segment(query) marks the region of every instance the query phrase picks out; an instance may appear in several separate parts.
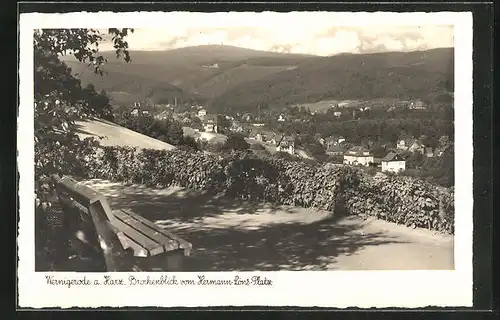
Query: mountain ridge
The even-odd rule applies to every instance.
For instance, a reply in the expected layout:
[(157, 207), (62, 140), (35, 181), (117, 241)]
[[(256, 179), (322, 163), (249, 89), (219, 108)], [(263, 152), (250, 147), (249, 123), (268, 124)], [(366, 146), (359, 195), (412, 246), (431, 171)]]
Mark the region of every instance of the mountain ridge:
[[(208, 103), (214, 111), (235, 108), (251, 110), (258, 105), (287, 105), (295, 103), (312, 102), (327, 98), (340, 99), (367, 99), (384, 97), (426, 97), (430, 95), (453, 91), (453, 66), (454, 48), (443, 48), (406, 52), (389, 52), (358, 54), (341, 54), (328, 57), (269, 52), (229, 46), (207, 45), (157, 51), (131, 51), (132, 62), (128, 64), (112, 58), (113, 52), (104, 53), (109, 62), (102, 67), (109, 75), (97, 80), (81, 70), (89, 70), (86, 65), (67, 58), (63, 59), (77, 73), (81, 73), (82, 82), (96, 82), (96, 88), (108, 91), (130, 91), (131, 82), (145, 88), (136, 90), (137, 95), (133, 99), (144, 94), (151, 87), (162, 93), (167, 99), (182, 95), (182, 100), (194, 100)], [(152, 100), (158, 102), (158, 98), (153, 95)]]

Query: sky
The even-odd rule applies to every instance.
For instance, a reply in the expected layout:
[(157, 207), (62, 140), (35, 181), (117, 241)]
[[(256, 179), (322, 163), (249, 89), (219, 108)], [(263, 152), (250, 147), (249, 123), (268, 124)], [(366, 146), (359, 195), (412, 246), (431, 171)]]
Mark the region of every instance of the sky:
[[(424, 24), (418, 25), (393, 25), (380, 23), (358, 26), (352, 22), (348, 25), (340, 25), (329, 12), (303, 12), (281, 13), (268, 12), (260, 13), (199, 13), (179, 12), (165, 14), (165, 20), (157, 27), (137, 28), (127, 38), (131, 50), (166, 50), (191, 46), (215, 44), (220, 45), (229, 45), (258, 50), (326, 56), (342, 53), (369, 53), (389, 51), (411, 51), (453, 46), (453, 25)], [(111, 49), (111, 46), (106, 45), (100, 49)]]

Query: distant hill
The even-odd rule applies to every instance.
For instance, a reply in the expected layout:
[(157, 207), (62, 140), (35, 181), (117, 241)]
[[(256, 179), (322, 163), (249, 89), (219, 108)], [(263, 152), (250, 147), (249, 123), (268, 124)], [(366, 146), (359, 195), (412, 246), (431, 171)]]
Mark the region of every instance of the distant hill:
[(100, 52), (109, 61), (103, 68), (107, 75), (100, 78), (96, 77), (86, 65), (78, 62), (70, 56), (62, 58), (85, 83), (92, 82), (99, 89), (105, 89), (111, 94), (124, 99), (140, 97), (143, 90), (137, 87), (155, 87), (157, 92), (162, 92), (168, 96), (172, 96), (183, 92), (183, 98), (192, 98), (202, 100), (215, 97), (236, 85), (264, 78), (270, 75), (293, 68), (315, 57), (310, 55), (288, 54), (253, 50), (229, 46), (209, 45), (183, 48), (165, 51), (130, 51), (132, 62), (128, 64), (116, 59), (115, 52)]
[(211, 109), (225, 111), (237, 109), (239, 111), (256, 109), (258, 105), (264, 106), (281, 106), (332, 99), (345, 100), (368, 100), (382, 98), (415, 99), (432, 99), (436, 96), (453, 92), (454, 74), (454, 50), (449, 48), (404, 53), (399, 52), (341, 55), (322, 58), (310, 59), (294, 69), (276, 73), (264, 78), (238, 85), (228, 90), (211, 102)]
[(110, 98), (117, 103), (123, 103), (127, 104), (148, 99), (154, 103), (158, 103), (164, 101), (174, 101), (175, 97), (179, 102), (186, 101), (190, 101), (194, 98), (190, 93), (186, 93), (182, 89), (167, 82), (138, 75), (131, 75), (118, 69), (110, 70), (103, 68), (106, 71), (104, 75), (95, 74), (93, 69), (82, 63), (71, 61), (65, 61), (72, 70), (72, 73), (82, 81), (82, 86), (91, 83), (99, 90), (105, 90)]
[(453, 66), (454, 48), (448, 48), (414, 52), (394, 52), (370, 54), (345, 54), (329, 57), (279, 53), (253, 50), (228, 46), (208, 45), (161, 51), (131, 51), (132, 62), (128, 64), (116, 59), (114, 52), (101, 52), (109, 61), (102, 69), (108, 73), (102, 77), (94, 75), (90, 68), (70, 58), (63, 57), (84, 84), (91, 82), (100, 90), (104, 89), (116, 102), (130, 102), (148, 98), (155, 102), (166, 101), (194, 101), (208, 104), (210, 111), (253, 110), (259, 106), (282, 106), (330, 100), (370, 100), (383, 98), (432, 100), (437, 96), (453, 92), (454, 73)]

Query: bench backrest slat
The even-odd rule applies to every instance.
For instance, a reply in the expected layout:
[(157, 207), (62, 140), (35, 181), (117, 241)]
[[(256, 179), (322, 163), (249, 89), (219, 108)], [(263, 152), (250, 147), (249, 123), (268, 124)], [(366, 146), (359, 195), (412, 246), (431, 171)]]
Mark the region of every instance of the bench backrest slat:
[(58, 193), (59, 197), (62, 195), (66, 195), (71, 198), (80, 205), (88, 209), (90, 205), (96, 202), (100, 202), (102, 207), (104, 208), (105, 214), (108, 220), (113, 220), (114, 216), (112, 215), (112, 211), (104, 195), (86, 186), (79, 183), (75, 180), (68, 176), (61, 177), (54, 175), (52, 180), (55, 180)]
[(91, 216), (97, 233), (99, 242), (106, 264), (106, 271), (111, 272), (127, 271), (129, 269), (126, 264), (127, 260), (125, 259), (126, 253), (118, 236), (114, 231), (110, 221), (106, 219), (104, 210), (99, 202), (95, 202), (90, 205), (89, 210)]
[[(97, 254), (102, 257), (106, 270), (110, 272), (115, 271), (124, 271), (128, 269), (123, 263), (126, 252), (118, 236), (115, 232), (110, 220), (117, 219), (112, 216), (111, 209), (104, 196), (88, 187), (77, 183), (76, 181), (66, 176), (62, 178), (54, 174), (52, 178), (55, 183), (58, 196), (62, 207), (67, 216), (68, 227), (73, 235), (79, 232), (83, 233), (86, 241), (88, 241), (85, 246), (93, 247)], [(76, 236), (73, 241), (80, 241)]]

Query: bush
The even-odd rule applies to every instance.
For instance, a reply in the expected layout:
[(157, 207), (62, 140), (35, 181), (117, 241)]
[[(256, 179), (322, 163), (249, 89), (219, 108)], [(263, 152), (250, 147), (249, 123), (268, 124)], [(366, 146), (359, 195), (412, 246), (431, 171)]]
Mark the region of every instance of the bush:
[(453, 201), (453, 191), (442, 191), (430, 183), (422, 180), (409, 177), (399, 177), (394, 175), (378, 174), (373, 178), (361, 171), (355, 171), (346, 180), (349, 184), (344, 188), (348, 213), (363, 216), (371, 216), (411, 227), (418, 227), (453, 233), (454, 212)]
[(266, 150), (266, 149), (263, 145), (259, 143), (254, 143), (256, 144), (251, 144), (250, 147), (251, 150), (255, 150), (259, 151)]
[(225, 148), (229, 150), (248, 150), (250, 146), (250, 145), (245, 139), (244, 135), (243, 135), (239, 133), (233, 133), (228, 136), (228, 138), (224, 145)]
[(412, 227), (421, 227), (449, 233), (453, 233), (454, 210), (453, 189), (440, 189), (428, 182), (414, 178), (378, 173), (373, 177), (362, 169), (339, 165), (322, 165), (297, 161), (290, 161), (276, 156), (258, 157), (246, 151), (220, 155), (184, 150), (138, 150), (122, 147), (105, 147), (100, 156), (87, 159), (94, 162), (84, 165), (88, 170), (88, 178), (102, 178), (116, 181), (140, 183), (152, 186), (167, 187), (173, 185), (216, 193), (224, 193), (230, 197), (257, 200), (304, 207), (312, 207), (324, 210), (335, 210), (344, 206), (347, 214), (378, 218)]
[(133, 116), (126, 112), (116, 118), (115, 123), (126, 128), (173, 145), (181, 145), (184, 141), (182, 126), (179, 122), (171, 119), (162, 120), (156, 119), (150, 115), (145, 115)]

